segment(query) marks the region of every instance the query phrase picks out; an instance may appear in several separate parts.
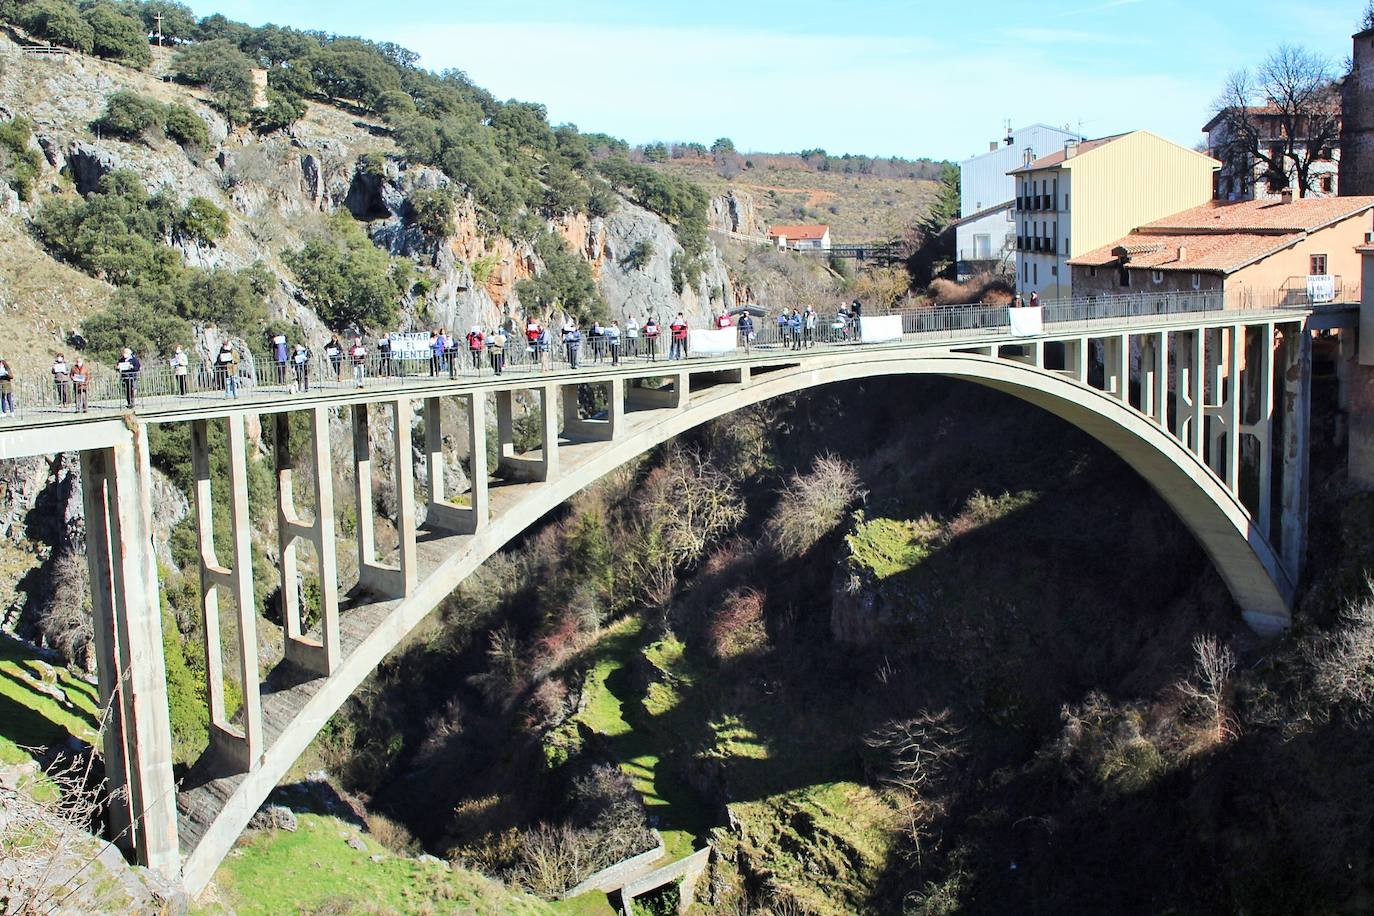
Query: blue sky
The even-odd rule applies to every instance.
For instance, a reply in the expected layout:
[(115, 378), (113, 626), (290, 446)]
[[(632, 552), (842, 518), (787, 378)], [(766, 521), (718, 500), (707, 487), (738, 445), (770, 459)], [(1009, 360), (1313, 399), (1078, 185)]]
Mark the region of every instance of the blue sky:
[(1281, 42), (1302, 44), (1341, 65), (1365, 0), (1066, 0), (1039, 2), (1003, 0), (934, 4), (888, 0), (720, 0), (625, 2), (612, 0), (422, 3), (411, 0), (306, 0), (287, 4), (250, 0), (192, 0), (198, 15), (216, 12), (254, 24), (270, 22), (396, 42), (419, 52), (426, 68), (458, 67), (498, 96), (545, 103), (552, 121), (610, 133), (632, 141), (734, 139), (740, 150), (796, 150), (815, 146), (838, 152), (960, 159), (985, 150), (1007, 117), (1017, 125), (1036, 122), (1077, 127), (1092, 137), (1140, 127), (1192, 146), (1229, 71), (1254, 64)]

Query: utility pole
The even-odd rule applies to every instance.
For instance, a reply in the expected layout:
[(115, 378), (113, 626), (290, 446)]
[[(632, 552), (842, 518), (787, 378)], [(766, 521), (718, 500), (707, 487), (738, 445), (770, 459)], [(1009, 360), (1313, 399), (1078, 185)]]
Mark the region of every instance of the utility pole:
[(155, 32), (158, 46), (161, 47), (163, 42), (163, 36), (161, 26), (163, 16), (160, 12), (154, 14)]

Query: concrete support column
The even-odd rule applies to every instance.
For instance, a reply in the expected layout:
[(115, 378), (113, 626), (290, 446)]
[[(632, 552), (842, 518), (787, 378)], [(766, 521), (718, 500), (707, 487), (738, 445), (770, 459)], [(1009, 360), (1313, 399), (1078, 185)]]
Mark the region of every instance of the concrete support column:
[(624, 378), (616, 376), (604, 383), (607, 389), (606, 418), (602, 420), (580, 418), (579, 410), (579, 384), (561, 385), (563, 412), (563, 434), (571, 438), (593, 441), (612, 441), (620, 436), (623, 425), (625, 395)]
[(1088, 384), (1088, 370), (1090, 350), (1090, 340), (1086, 337), (1082, 337), (1075, 340), (1065, 342), (1066, 354), (1066, 366), (1075, 380), (1082, 384)]
[(489, 518), (488, 464), (486, 414), (486, 395), (481, 391), (468, 395), (468, 424), (470, 451), (470, 473), (471, 489), (470, 493), (471, 529), (473, 533), (485, 527)]
[(399, 557), (401, 576), (403, 583), (402, 595), (410, 595), (418, 584), (419, 572), (418, 562), (412, 436), (412, 409), (410, 397), (399, 397), (392, 404), (394, 456), (393, 461), (397, 499), (397, 514), (396, 525), (399, 541)]
[(628, 405), (640, 409), (678, 409), (685, 407), (689, 396), (690, 378), (689, 373), (683, 372), (670, 375), (673, 384), (671, 388), (645, 388), (632, 383), (625, 390), (625, 400)]
[(1124, 402), (1128, 402), (1130, 389), (1129, 380), (1129, 335), (1121, 334), (1104, 338), (1104, 388)]
[[(262, 720), (256, 634), (257, 613), (253, 584), (246, 462), (246, 440), (242, 413), (225, 417), (229, 471), (229, 522), (232, 541), (232, 566), (226, 566), (218, 559), (214, 537), (214, 511), (210, 471), (207, 421), (192, 421), (192, 459), (200, 555), (203, 628), (206, 648), (211, 747), (224, 763), (239, 772), (252, 769), (262, 752)], [(223, 589), (232, 596), (236, 610), (238, 663), (242, 700), (238, 724), (231, 722), (225, 711), (223, 660), (220, 633), (219, 595)]]
[(486, 414), (485, 392), (463, 396), (467, 407), (472, 476), (468, 507), (455, 506), (450, 502), (446, 484), (440, 398), (427, 398), (424, 405), (426, 450), (429, 485), (429, 500), (426, 513), (426, 526), (466, 534), (475, 533), (487, 520), (486, 504), (488, 491), (485, 418)]
[(1167, 428), (1168, 382), (1168, 332), (1152, 332), (1142, 336), (1141, 350), (1141, 412), (1162, 428)]
[[(331, 460), (327, 408), (315, 407), (310, 410), (312, 469), (316, 483), (312, 521), (300, 519), (295, 506), (294, 485), (294, 463), (288, 413), (276, 414), (275, 446), (278, 483), (278, 527), (281, 576), (281, 596), (286, 658), (303, 669), (327, 676), (335, 670), (341, 658), (338, 627), (339, 609)], [(320, 635), (318, 639), (308, 636), (301, 615), (296, 544), (300, 540), (314, 545), (318, 568), (320, 603)]]
[(1200, 457), (1203, 452), (1204, 403), (1203, 386), (1204, 338), (1202, 329), (1177, 332), (1178, 347), (1175, 357), (1176, 374), (1175, 391), (1177, 434), (1181, 442)]
[(543, 385), (539, 390), (542, 424), (542, 471), (539, 480), (548, 481), (558, 477), (558, 444), (559, 432), (557, 412), (558, 388), (554, 385)]
[[(354, 458), (354, 478), (357, 518), (358, 573), (360, 586), (376, 595), (398, 598), (408, 594), (407, 572), (414, 573), (414, 513), (413, 472), (410, 461), (409, 399), (402, 399), (405, 406), (405, 423), (399, 423), (399, 409), (393, 419), (393, 430), (396, 453), (397, 530), (401, 565), (394, 566), (380, 562), (376, 552), (374, 499), (372, 477), (372, 460), (368, 404), (356, 404), (351, 407)], [(406, 570), (407, 554), (407, 515), (409, 519), (410, 570)]]
[(1283, 467), (1280, 530), (1280, 551), (1283, 563), (1294, 583), (1298, 582), (1304, 564), (1307, 534), (1308, 495), (1311, 356), (1311, 335), (1302, 323), (1284, 326), (1283, 419), (1284, 434), (1282, 452)]
[(1333, 444), (1339, 446), (1345, 443), (1349, 433), (1351, 406), (1352, 379), (1358, 368), (1356, 340), (1356, 331), (1352, 328), (1344, 328), (1339, 331), (1337, 360), (1336, 365), (1337, 391), (1337, 413), (1333, 438)]
[(1240, 472), (1241, 405), (1242, 399), (1240, 372), (1245, 331), (1244, 326), (1236, 325), (1225, 329), (1226, 344), (1225, 353), (1226, 379), (1220, 418), (1221, 436), (1221, 446), (1218, 459), (1222, 464), (1222, 479), (1233, 493), (1238, 492)]
[(1257, 358), (1252, 370), (1255, 374), (1255, 422), (1244, 427), (1244, 431), (1254, 438), (1258, 487), (1256, 516), (1258, 527), (1267, 541), (1273, 537), (1272, 524), (1273, 467), (1272, 430), (1275, 407), (1274, 396), (1275, 325), (1266, 321), (1255, 328), (1259, 338), (1255, 352)]
[(496, 391), (499, 471), (511, 479), (532, 482), (546, 481), (556, 475), (558, 463), (558, 385), (551, 384), (537, 387), (541, 413), (541, 449), (539, 458), (516, 454), (514, 442), (514, 395), (510, 390)]
[(113, 638), (105, 641), (120, 666), (108, 681), (117, 683), (125, 750), (123, 764), (130, 809), (137, 823), (135, 845), (139, 862), (170, 880), (180, 875), (176, 796), (172, 767), (172, 746), (162, 639), (162, 614), (154, 548), (151, 497), (152, 487), (146, 426), (138, 423), (132, 431), (131, 441), (104, 451), (104, 488), (106, 544), (100, 552), (108, 559), (97, 571), (109, 570), (114, 623)]
[(134, 793), (129, 782), (128, 746), (125, 740), (130, 699), (118, 638), (117, 597), (114, 593), (112, 561), (114, 540), (109, 513), (109, 483), (112, 455), (109, 449), (80, 452), (87, 564), (91, 586), (93, 637), (102, 720), (101, 725), (108, 800), (107, 817), (111, 839), (125, 852), (135, 852), (142, 828), (133, 805)]

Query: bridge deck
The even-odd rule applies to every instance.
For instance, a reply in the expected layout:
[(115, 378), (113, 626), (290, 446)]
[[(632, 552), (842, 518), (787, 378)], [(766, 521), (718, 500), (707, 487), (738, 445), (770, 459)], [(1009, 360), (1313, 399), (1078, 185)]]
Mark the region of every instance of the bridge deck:
[[(313, 404), (349, 404), (385, 400), (399, 396), (430, 397), (463, 393), (476, 390), (604, 380), (613, 376), (640, 377), (684, 371), (710, 371), (805, 359), (840, 348), (938, 350), (1023, 345), (1129, 332), (1135, 334), (1189, 327), (1210, 327), (1264, 320), (1279, 322), (1303, 320), (1314, 312), (1310, 307), (1243, 310), (1212, 309), (1158, 314), (1128, 314), (1117, 317), (1047, 320), (1043, 334), (1033, 337), (1013, 336), (1006, 327), (951, 327), (934, 330), (909, 330), (901, 339), (881, 343), (821, 342), (809, 349), (791, 350), (779, 343), (761, 343), (746, 354), (743, 350), (720, 356), (689, 356), (685, 361), (649, 360), (644, 357), (623, 357), (619, 368), (608, 362), (593, 363), (585, 351), (579, 370), (557, 365), (544, 371), (531, 364), (512, 363), (500, 377), (485, 368), (477, 373), (465, 366), (458, 378), (368, 376), (361, 390), (346, 381), (318, 380), (309, 392), (292, 392), (287, 386), (266, 384), (248, 388), (241, 397), (229, 399), (214, 391), (140, 396), (131, 413), (117, 397), (91, 402), (89, 414), (73, 414), (70, 407), (20, 405), (21, 414), (0, 420), (0, 458), (52, 453), (51, 441), (40, 435), (22, 435), (50, 429), (90, 426), (93, 435), (98, 424), (132, 415), (148, 423), (214, 418), (236, 413), (272, 413), (302, 409)], [(908, 327), (923, 316), (905, 316)], [(1350, 310), (1349, 305), (1330, 308)], [(772, 328), (762, 328), (761, 337)]]

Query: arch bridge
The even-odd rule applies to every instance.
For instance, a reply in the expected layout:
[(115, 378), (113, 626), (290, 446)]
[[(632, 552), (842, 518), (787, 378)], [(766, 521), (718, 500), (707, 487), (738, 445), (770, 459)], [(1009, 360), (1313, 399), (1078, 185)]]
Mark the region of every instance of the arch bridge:
[[(778, 344), (683, 361), (512, 368), (502, 375), (368, 379), (365, 387), (327, 387), (304, 395), (260, 386), (243, 399), (158, 397), (136, 411), (74, 416), (38, 411), (0, 427), (0, 458), (79, 451), (101, 698), (111, 709), (103, 749), (111, 794), (110, 829), (139, 861), (200, 891), (265, 798), (332, 715), (393, 648), (482, 562), (542, 516), (613, 468), (681, 432), (752, 403), (833, 382), (912, 374), (940, 375), (985, 385), (1045, 409), (1094, 436), (1141, 474), (1174, 509), (1212, 559), (1249, 625), (1264, 634), (1286, 628), (1305, 549), (1308, 426), (1313, 331), (1351, 323), (1349, 309), (1231, 311), (1208, 299), (1170, 305), (1140, 297), (1113, 303), (1064, 303), (1046, 308), (1043, 334), (1013, 337), (1009, 310), (975, 306), (906, 315), (902, 334), (883, 343), (833, 343), (797, 350)], [(174, 779), (152, 519), (149, 427), (154, 424), (189, 424), (211, 742), (179, 785)], [(275, 519), (283, 643), (281, 661), (264, 677), (260, 670), (249, 519)], [(275, 497), (272, 505), (249, 505), (248, 440), (256, 422), (274, 424)], [(333, 487), (336, 462), (350, 482), (357, 509), (348, 581), (342, 581)], [(444, 418), (465, 424), (469, 490), (455, 495), (445, 485)], [(320, 575), (319, 620), (306, 625), (298, 586), (301, 545), (312, 547)], [(394, 488), (394, 548), (385, 551), (377, 536), (376, 486)], [(231, 634), (242, 708), (228, 715), (223, 631)], [(538, 404), (534, 449), (517, 451), (520, 404)], [(217, 543), (211, 502), (217, 488), (227, 489), (229, 542)], [(211, 473), (211, 426), (224, 428), (228, 473)], [(412, 430), (421, 416), (427, 485), (416, 487)], [(331, 417), (345, 418), (351, 433), (337, 450), (329, 433)], [(589, 388), (605, 410), (586, 416)], [(309, 466), (296, 488), (296, 454)], [(376, 463), (378, 441), (391, 453)]]

